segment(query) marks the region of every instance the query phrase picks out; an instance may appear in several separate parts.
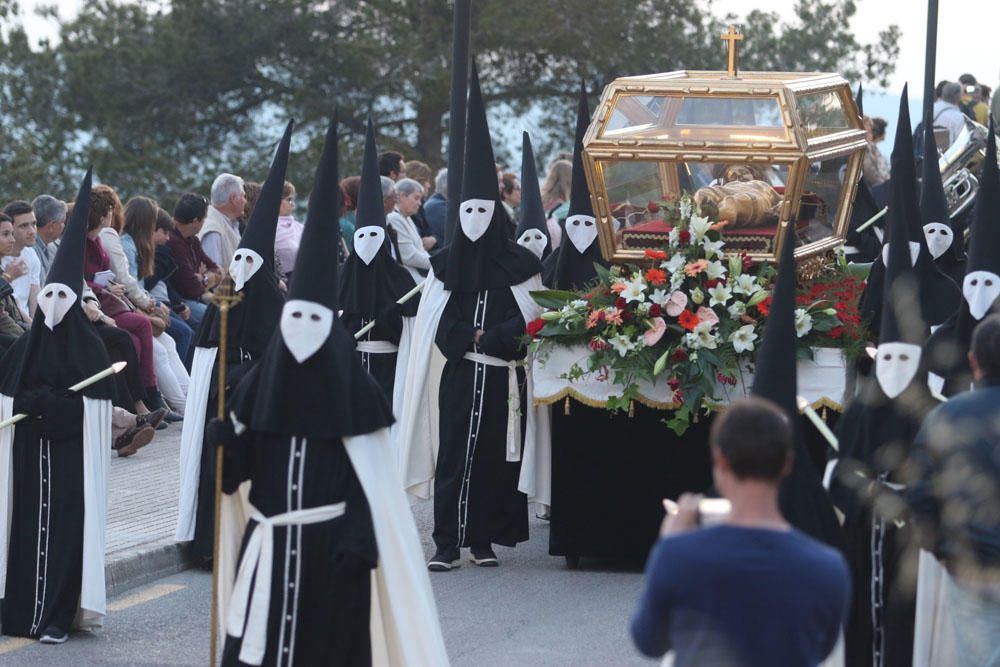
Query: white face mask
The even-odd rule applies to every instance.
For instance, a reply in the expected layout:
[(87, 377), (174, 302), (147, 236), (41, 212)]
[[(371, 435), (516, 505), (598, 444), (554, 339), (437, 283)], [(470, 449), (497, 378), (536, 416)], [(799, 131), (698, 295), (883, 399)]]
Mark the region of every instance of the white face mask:
[(537, 229), (528, 229), (518, 238), (517, 243), (522, 246), (528, 249), (540, 259), (541, 258), (548, 243), (547, 237), (544, 233)]
[(495, 207), (495, 200), (470, 199), (462, 202), (460, 206), (460, 223), (463, 232), (471, 241), (475, 242), (484, 235), (488, 228), (492, 219)]
[(591, 216), (583, 215), (570, 216), (566, 219), (565, 228), (567, 234), (579, 253), (583, 254), (592, 244), (596, 240), (598, 232), (595, 218)]
[(876, 355), (875, 372), (877, 380), (884, 393), (891, 399), (896, 398), (906, 389), (916, 376), (919, 366), (921, 351), (920, 346), (901, 342), (879, 344)]
[(383, 245), (385, 238), (385, 229), (377, 226), (367, 226), (356, 230), (354, 242), (354, 251), (363, 262), (367, 265), (371, 263)]
[(285, 344), (297, 362), (301, 364), (321, 348), (329, 336), (333, 322), (333, 310), (313, 301), (294, 299), (284, 304), (280, 321), (280, 331)]
[(61, 322), (70, 309), (77, 302), (77, 294), (65, 284), (52, 282), (44, 286), (37, 296), (37, 307), (43, 313), (45, 325), (52, 331)]
[(929, 251), (933, 259), (937, 259), (945, 253), (951, 245), (953, 241), (953, 233), (950, 227), (942, 223), (933, 222), (924, 225), (923, 230)]
[(968, 273), (963, 280), (963, 294), (968, 304), (970, 312), (976, 320), (982, 319), (990, 309), (1000, 294), (1000, 276), (992, 272), (980, 270)]
[(245, 285), (263, 265), (263, 258), (255, 251), (243, 248), (238, 248), (235, 252), (229, 268), (229, 272), (234, 282), (234, 289), (238, 292), (242, 290)]
[[(918, 242), (913, 242), (909, 242), (911, 266), (915, 266), (919, 254), (920, 246)], [(888, 265), (890, 243), (885, 243), (882, 247), (882, 256), (883, 264), (887, 267)]]

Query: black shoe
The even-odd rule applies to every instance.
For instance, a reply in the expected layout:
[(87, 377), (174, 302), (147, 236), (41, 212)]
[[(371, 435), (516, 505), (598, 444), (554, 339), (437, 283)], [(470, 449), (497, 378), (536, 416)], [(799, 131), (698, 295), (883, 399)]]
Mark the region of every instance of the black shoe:
[(490, 546), (471, 546), (471, 559), (472, 563), (480, 567), (497, 567), (499, 563), (498, 559)]
[(428, 569), (433, 572), (446, 572), (456, 568), (460, 567), (460, 551), (456, 548), (450, 549), (438, 549), (428, 564)]
[(177, 413), (171, 410), (165, 415), (164, 421), (168, 423), (173, 423), (182, 422), (184, 419), (183, 415)]
[(166, 424), (163, 423), (169, 411), (164, 408), (160, 408), (142, 415), (137, 416), (136, 421), (137, 425), (148, 425), (159, 430), (166, 428)]
[(39, 639), (40, 643), (47, 644), (61, 644), (66, 642), (69, 637), (68, 633), (53, 626), (50, 626), (44, 630)]

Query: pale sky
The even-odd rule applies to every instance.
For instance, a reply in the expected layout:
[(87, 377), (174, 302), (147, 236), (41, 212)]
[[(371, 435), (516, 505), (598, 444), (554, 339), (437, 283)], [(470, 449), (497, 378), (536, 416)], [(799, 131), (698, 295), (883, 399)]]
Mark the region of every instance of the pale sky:
[[(1000, 78), (1000, 50), (997, 43), (997, 30), (1000, 25), (1000, 3), (996, 0), (975, 0), (966, 3), (944, 0), (939, 13), (937, 66), (935, 80), (946, 78), (954, 80), (962, 73), (970, 72), (984, 83), (997, 89)], [(922, 0), (857, 0), (858, 10), (852, 26), (860, 42), (874, 41), (879, 30), (892, 23), (898, 24), (902, 30), (901, 53), (889, 92), (897, 93), (907, 80), (918, 96), (922, 90), (926, 21), (926, 2)], [(713, 6), (716, 14), (721, 15), (730, 12), (740, 15), (752, 8), (777, 12), (783, 16), (790, 16), (795, 0), (715, 0)], [(41, 4), (56, 4), (64, 16), (72, 15), (82, 3), (78, 0), (21, 0), (26, 12)], [(31, 17), (28, 21), (35, 34), (55, 36), (54, 27)]]

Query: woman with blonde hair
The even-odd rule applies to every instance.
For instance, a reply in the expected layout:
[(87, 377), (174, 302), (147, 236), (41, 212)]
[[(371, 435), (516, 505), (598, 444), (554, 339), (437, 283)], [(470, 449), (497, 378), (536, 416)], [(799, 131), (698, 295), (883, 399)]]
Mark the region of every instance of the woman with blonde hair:
[(561, 239), (560, 220), (565, 218), (568, 212), (572, 180), (572, 163), (564, 159), (557, 159), (549, 164), (547, 174), (541, 191), (543, 205), (546, 215), (546, 221), (551, 241), (552, 250), (560, 246)]

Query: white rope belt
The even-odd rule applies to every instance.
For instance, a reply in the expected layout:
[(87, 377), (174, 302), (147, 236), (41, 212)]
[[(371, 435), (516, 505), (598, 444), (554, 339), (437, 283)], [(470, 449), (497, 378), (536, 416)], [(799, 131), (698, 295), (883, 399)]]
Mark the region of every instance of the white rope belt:
[[(261, 665), (266, 650), (268, 617), (270, 605), (273, 558), (273, 528), (318, 523), (342, 516), (345, 511), (345, 502), (293, 511), (268, 517), (263, 516), (256, 508), (252, 508), (251, 518), (258, 522), (247, 544), (234, 586), (227, 621), (227, 633), (237, 638), (245, 635), (239, 657), (241, 662), (251, 665)], [(250, 586), (256, 575), (252, 599), (250, 597)]]
[(520, 407), (520, 395), (517, 378), (517, 368), (526, 366), (525, 360), (507, 361), (492, 356), (474, 352), (468, 352), (464, 354), (464, 359), (494, 367), (508, 367), (508, 414), (506, 446), (507, 452), (506, 461), (511, 462), (520, 461), (521, 432), (520, 425), (521, 412)]
[(374, 354), (386, 354), (398, 352), (398, 346), (388, 341), (380, 340), (374, 341), (358, 341), (356, 347), (359, 352)]

